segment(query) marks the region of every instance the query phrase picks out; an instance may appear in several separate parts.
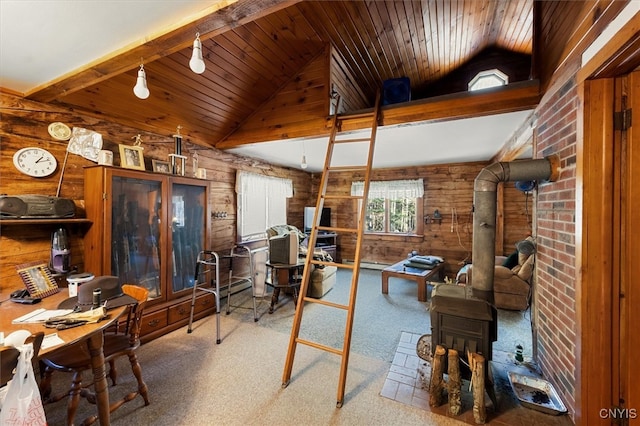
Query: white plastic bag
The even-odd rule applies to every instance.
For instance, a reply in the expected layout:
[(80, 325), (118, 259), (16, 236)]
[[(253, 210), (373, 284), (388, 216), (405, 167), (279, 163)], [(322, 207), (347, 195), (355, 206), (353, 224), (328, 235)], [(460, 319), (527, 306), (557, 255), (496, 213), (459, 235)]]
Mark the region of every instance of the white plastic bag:
[(18, 346), (20, 354), (16, 371), (12, 380), (7, 386), (7, 393), (0, 412), (0, 425), (5, 426), (46, 426), (47, 424), (44, 410), (37, 383), (34, 376), (33, 367), (31, 362), (33, 355), (33, 345), (31, 343)]

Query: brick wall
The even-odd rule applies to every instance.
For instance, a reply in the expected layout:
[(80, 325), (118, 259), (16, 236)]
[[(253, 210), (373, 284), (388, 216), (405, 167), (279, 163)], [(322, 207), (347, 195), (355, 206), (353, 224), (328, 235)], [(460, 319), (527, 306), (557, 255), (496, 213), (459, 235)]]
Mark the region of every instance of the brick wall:
[(576, 131), (579, 100), (575, 81), (572, 77), (555, 93), (545, 99), (538, 109), (537, 145), (535, 150), (539, 159), (555, 153), (560, 156), (562, 172), (559, 181), (540, 185), (536, 204), (537, 270), (535, 293), (538, 361), (545, 377), (553, 383), (571, 413), (575, 412), (575, 391), (577, 372), (575, 368), (577, 352), (576, 347), (576, 325), (577, 321), (576, 306), (575, 241)]

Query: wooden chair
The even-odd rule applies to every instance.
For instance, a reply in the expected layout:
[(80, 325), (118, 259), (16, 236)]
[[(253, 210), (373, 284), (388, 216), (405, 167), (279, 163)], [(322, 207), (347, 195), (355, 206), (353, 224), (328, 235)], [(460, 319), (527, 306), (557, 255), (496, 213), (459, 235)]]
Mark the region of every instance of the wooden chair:
[[(17, 366), (18, 360), (20, 353), (18, 349), (12, 347), (2, 346), (0, 348), (0, 387), (4, 386), (13, 378), (14, 371)], [(32, 363), (34, 364), (34, 372), (39, 352), (44, 336), (44, 332), (38, 332), (28, 337), (25, 341), (25, 343), (32, 343), (34, 352), (33, 353)]]
[[(79, 343), (68, 348), (63, 351), (56, 351), (42, 360), (45, 366), (41, 387), (44, 402), (55, 402), (68, 395), (67, 421), (68, 425), (72, 425), (79, 405), (80, 396), (84, 396), (91, 403), (96, 403), (92, 393), (85, 390), (94, 383), (83, 385), (82, 380), (82, 375), (84, 371), (92, 369), (90, 355), (85, 344)], [(114, 386), (116, 385), (117, 372), (115, 366), (115, 360), (122, 356), (127, 356), (133, 373), (137, 380), (138, 386), (137, 391), (129, 393), (119, 400), (110, 402), (110, 412), (112, 412), (127, 402), (135, 399), (137, 395), (141, 395), (145, 406), (149, 405), (148, 392), (147, 386), (142, 377), (142, 372), (135, 353), (140, 344), (139, 334), (140, 334), (142, 314), (150, 291), (142, 287), (126, 284), (122, 286), (123, 292), (136, 299), (138, 303), (130, 306), (123, 331), (117, 330), (104, 333), (104, 349), (105, 363), (109, 363), (109, 375)], [(51, 378), (54, 371), (68, 372), (73, 373), (71, 386), (69, 392), (58, 397), (51, 397)], [(97, 415), (86, 418), (82, 425), (89, 425), (97, 421)]]

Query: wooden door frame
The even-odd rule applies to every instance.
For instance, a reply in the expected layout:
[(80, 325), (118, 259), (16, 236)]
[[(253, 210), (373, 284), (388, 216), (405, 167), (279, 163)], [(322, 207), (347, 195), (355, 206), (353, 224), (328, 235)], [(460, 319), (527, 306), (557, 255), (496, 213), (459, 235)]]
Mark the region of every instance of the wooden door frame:
[[(576, 343), (576, 371), (578, 375), (576, 382), (576, 405), (575, 422), (582, 425), (612, 423), (603, 418), (602, 411), (619, 405), (620, 377), (617, 371), (620, 359), (620, 327), (624, 328), (629, 316), (620, 316), (620, 281), (622, 277), (629, 277), (631, 266), (627, 265), (625, 270), (621, 270), (620, 257), (612, 254), (620, 251), (620, 230), (620, 220), (615, 218), (613, 212), (615, 189), (617, 184), (616, 135), (614, 130), (615, 90), (615, 77), (627, 74), (640, 63), (637, 44), (640, 39), (637, 28), (640, 16), (636, 15), (585, 64), (576, 75), (580, 102), (577, 123), (576, 166), (576, 218), (575, 223), (576, 255), (576, 302), (578, 337)], [(633, 385), (633, 397), (637, 403), (637, 385)], [(637, 339), (624, 345), (638, 345)], [(632, 301), (628, 299), (622, 303), (628, 307)], [(638, 302), (637, 290), (632, 302)]]

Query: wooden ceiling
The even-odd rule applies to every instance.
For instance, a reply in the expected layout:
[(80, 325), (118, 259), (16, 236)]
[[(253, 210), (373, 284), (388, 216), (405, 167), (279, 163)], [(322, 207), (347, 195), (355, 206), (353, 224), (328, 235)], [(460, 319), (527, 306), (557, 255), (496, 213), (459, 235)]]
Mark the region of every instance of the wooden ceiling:
[[(530, 78), (533, 30), (533, 0), (485, 0), (361, 1), (308, 1), (240, 0), (214, 13), (87, 67), (26, 95), (31, 99), (62, 104), (127, 125), (156, 133), (171, 135), (181, 125), (183, 135), (197, 143), (216, 146), (257, 116), (256, 112), (277, 98), (282, 89), (295, 80), (307, 65), (332, 46), (342, 60), (342, 65), (369, 104), (373, 105), (376, 93), (385, 79), (409, 76), (414, 99), (428, 95), (432, 87), (453, 87), (446, 79), (491, 52), (496, 63), (511, 55), (529, 58), (519, 73)], [(200, 32), (207, 71), (199, 75), (192, 72), (188, 65), (196, 32)], [(138, 100), (132, 92), (141, 58), (144, 64), (151, 96), (145, 100)], [(318, 117), (326, 116), (328, 110), (318, 109)]]

